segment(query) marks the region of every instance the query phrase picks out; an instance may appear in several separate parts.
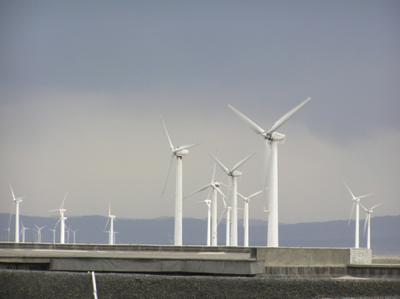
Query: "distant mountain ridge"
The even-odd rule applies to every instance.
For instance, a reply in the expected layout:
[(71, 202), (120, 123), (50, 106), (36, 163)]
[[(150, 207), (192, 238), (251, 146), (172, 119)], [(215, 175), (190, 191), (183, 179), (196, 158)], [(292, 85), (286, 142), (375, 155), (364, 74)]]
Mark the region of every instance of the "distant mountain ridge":
[[(345, 220), (289, 224), (280, 224), (280, 246), (299, 247), (354, 247), (354, 224), (353, 220), (349, 226)], [(151, 219), (129, 219), (117, 218), (115, 224), (116, 242), (120, 244), (172, 244), (174, 220), (171, 216)], [(400, 255), (400, 215), (398, 216), (388, 216), (374, 217), (372, 221), (372, 247), (375, 254)], [(107, 243), (107, 235), (105, 227), (108, 218), (92, 214), (91, 216), (69, 216), (66, 224), (76, 231), (76, 243)], [(185, 245), (204, 245), (206, 233), (206, 219), (184, 218), (183, 223), (183, 240)], [(27, 243), (36, 240), (36, 235), (32, 230), (33, 225), (46, 226), (42, 233), (42, 242), (52, 242), (52, 234), (49, 229), (54, 227), (58, 219), (54, 217), (42, 217), (21, 215), (21, 219), (25, 226), (31, 228), (26, 233)], [(265, 246), (266, 242), (267, 222), (260, 220), (250, 220), (250, 246)], [(0, 213), (0, 241), (7, 241), (7, 230), (10, 214)], [(223, 219), (220, 224), (218, 230), (218, 244), (225, 245), (225, 224)], [(243, 244), (243, 228), (239, 225), (239, 244)], [(365, 239), (362, 229), (362, 222), (360, 228), (361, 246), (365, 246)], [(11, 239), (14, 239), (14, 215), (11, 219)], [(57, 243), (59, 236), (59, 226), (57, 226)], [(72, 233), (68, 239), (72, 244)]]

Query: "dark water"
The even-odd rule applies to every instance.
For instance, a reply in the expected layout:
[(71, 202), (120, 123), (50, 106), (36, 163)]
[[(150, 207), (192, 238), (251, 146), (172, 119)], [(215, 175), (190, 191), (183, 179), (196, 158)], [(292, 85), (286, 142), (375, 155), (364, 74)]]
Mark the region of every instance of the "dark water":
[[(99, 299), (110, 298), (400, 298), (400, 280), (368, 279), (349, 280), (327, 279), (272, 279), (252, 277), (178, 276), (127, 274), (118, 274), (96, 273)], [(42, 299), (49, 298), (93, 298), (91, 278), (89, 274), (84, 273), (55, 272), (12, 270), (0, 270), (0, 298), (38, 298)]]

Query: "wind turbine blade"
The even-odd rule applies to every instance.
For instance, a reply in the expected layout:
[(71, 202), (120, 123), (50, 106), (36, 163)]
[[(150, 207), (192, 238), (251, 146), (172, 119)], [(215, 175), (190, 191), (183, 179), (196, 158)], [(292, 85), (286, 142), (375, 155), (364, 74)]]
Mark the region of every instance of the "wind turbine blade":
[[(270, 172), (269, 169), (269, 168), (271, 164), (271, 155), (270, 142), (267, 141), (265, 145), (264, 163), (264, 167), (263, 172), (264, 172), (263, 179), (263, 184), (262, 189), (265, 190), (266, 190), (268, 185)], [(265, 199), (268, 200), (267, 195), (267, 193), (265, 193)]]
[(367, 212), (364, 222), (363, 232), (364, 234), (365, 235), (367, 227), (368, 219), (370, 214), (368, 213)]
[(259, 191), (258, 191), (248, 196), (248, 199), (250, 199), (262, 193), (264, 191), (261, 190)]
[(369, 194), (365, 194), (357, 197), (359, 199), (360, 199), (372, 196), (374, 194), (372, 193), (367, 193)]
[(228, 208), (227, 205), (222, 212), (220, 214), (218, 218), (218, 222), (217, 225), (219, 225), (222, 220), (224, 214), (227, 212)]
[(221, 168), (226, 174), (229, 174), (229, 169), (217, 158), (212, 155), (210, 155), (214, 160)]
[(368, 208), (365, 206), (360, 202), (360, 206), (362, 207), (365, 212), (368, 212)]
[(275, 131), (280, 127), (288, 120), (300, 109), (312, 99), (310, 97), (308, 98), (300, 103), (300, 104), (296, 106), (288, 112), (275, 122), (273, 126), (269, 129), (267, 133), (269, 134)]
[(174, 147), (172, 141), (168, 132), (168, 130), (164, 120), (162, 119), (161, 118), (162, 123), (166, 136), (168, 140), (168, 141), (171, 151), (174, 151)]
[(60, 224), (60, 217), (57, 222), (55, 224), (53, 228), (54, 230), (59, 222)]
[(353, 213), (355, 206), (355, 204), (353, 200), (351, 212), (348, 220), (348, 223), (349, 225), (352, 218)]
[(347, 188), (349, 192), (353, 199), (355, 199), (356, 198), (352, 191), (346, 182), (344, 182), (345, 187)]
[(382, 205), (384, 203), (381, 203), (377, 204), (371, 207), (371, 210), (373, 210), (378, 207)]
[(191, 148), (197, 145), (198, 144), (190, 144), (181, 146), (177, 149), (176, 150), (176, 151), (180, 151), (182, 150)]
[(253, 153), (249, 155), (234, 165), (232, 169), (231, 168), (231, 172), (232, 172), (238, 168), (253, 156), (256, 154), (254, 153)]
[(244, 200), (248, 199), (238, 191), (237, 194), (237, 195), (243, 199)]
[(107, 221), (105, 226), (103, 230), (105, 231), (106, 230), (108, 225), (110, 221), (110, 218), (107, 218)]
[(111, 215), (111, 207), (109, 202), (108, 211), (108, 217), (112, 216)]
[(215, 190), (221, 195), (223, 199), (226, 197), (225, 195), (220, 188), (216, 187)]
[(62, 202), (60, 209), (63, 209), (64, 207), (64, 205), (65, 201), (69, 194), (67, 191)]
[(161, 194), (160, 198), (161, 197), (162, 199), (164, 195), (168, 184), (168, 181), (170, 176), (171, 168), (173, 160), (174, 155), (172, 154), (170, 158), (168, 167), (167, 174), (164, 184)]
[(187, 198), (195, 194), (205, 190), (208, 188), (212, 187), (211, 186), (210, 184), (206, 184), (208, 185), (203, 186), (195, 191), (193, 192), (188, 195), (184, 196), (184, 198)]
[(211, 182), (212, 184), (215, 180), (216, 172), (216, 163), (214, 163), (213, 168)]
[(11, 184), (9, 184), (10, 190), (14, 201), (16, 201), (16, 199), (13, 188)]
[(247, 116), (231, 105), (228, 104), (228, 107), (243, 121), (250, 126), (251, 129), (256, 133), (261, 135), (265, 133), (265, 130), (258, 125), (257, 123), (252, 120)]

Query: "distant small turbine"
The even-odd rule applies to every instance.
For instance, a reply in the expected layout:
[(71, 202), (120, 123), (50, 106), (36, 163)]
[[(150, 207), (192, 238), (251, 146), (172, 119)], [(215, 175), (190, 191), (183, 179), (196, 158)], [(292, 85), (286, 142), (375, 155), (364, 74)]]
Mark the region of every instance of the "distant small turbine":
[(110, 227), (108, 231), (107, 231), (109, 235), (108, 242), (109, 245), (113, 245), (114, 243), (114, 221), (116, 217), (116, 216), (111, 214), (111, 207), (109, 204), (108, 213), (108, 219), (105, 227), (106, 229), (109, 223), (110, 225)]
[(238, 246), (238, 217), (237, 194), (237, 178), (242, 175), (242, 172), (238, 171), (238, 168), (251, 158), (255, 154), (253, 153), (241, 160), (237, 163), (230, 169), (228, 168), (217, 158), (213, 156), (212, 157), (226, 174), (231, 178), (232, 188), (232, 197), (230, 203), (232, 210), (232, 220), (230, 232), (231, 233), (230, 244), (232, 246)]
[(24, 226), (22, 222), (21, 223), (21, 231), (22, 239), (22, 243), (25, 243), (26, 230), (29, 230), (30, 228)]
[(252, 198), (262, 193), (262, 190), (259, 191), (254, 193), (246, 197), (247, 196), (243, 196), (239, 191), (238, 193), (239, 197), (243, 198), (244, 204), (243, 225), (244, 231), (244, 247), (248, 247), (249, 245), (249, 203)]
[(19, 227), (20, 215), (19, 217), (20, 211), (20, 204), (23, 200), (22, 201), (22, 197), (15, 197), (15, 195), (12, 187), (10, 183), (9, 187), (15, 204), (15, 243), (19, 243), (19, 234), (20, 230)]
[(54, 228), (50, 229), (49, 229), (52, 233), (52, 243), (55, 244), (56, 243), (55, 239), (56, 241), (56, 229)]
[(359, 211), (360, 201), (361, 199), (372, 195), (372, 193), (365, 194), (360, 196), (355, 196), (349, 186), (345, 183), (344, 184), (345, 186), (348, 190), (352, 198), (353, 203), (348, 223), (350, 223), (351, 218), (354, 210), (354, 206), (356, 208), (355, 223), (355, 248), (359, 248)]
[(367, 229), (367, 249), (370, 249), (371, 247), (371, 240), (370, 242), (371, 236), (371, 218), (375, 208), (376, 208), (382, 205), (382, 203), (377, 204), (373, 206), (370, 208), (365, 207), (364, 205), (360, 203), (361, 207), (363, 208), (366, 213), (366, 216), (364, 224), (364, 234)]
[(46, 226), (42, 226), (40, 227), (36, 225), (33, 226), (35, 226), (35, 230), (37, 234), (37, 242), (40, 243), (41, 243), (41, 233), (42, 229)]
[(73, 235), (73, 244), (76, 244), (76, 232), (79, 230), (72, 230), (71, 228), (71, 231)]
[(207, 198), (207, 199), (197, 202), (200, 203), (205, 203), (207, 207), (207, 231), (206, 240), (207, 246), (211, 246), (211, 200)]
[(211, 210), (211, 245), (213, 246), (217, 246), (218, 236), (217, 238), (218, 219), (218, 215), (217, 208), (218, 204), (217, 199), (219, 194), (221, 195), (225, 206), (226, 206), (225, 199), (225, 195), (222, 191), (220, 187), (221, 183), (215, 180), (216, 172), (216, 165), (214, 165), (213, 170), (211, 181), (210, 183), (204, 186), (192, 193), (184, 197), (186, 198), (198, 193), (204, 191), (208, 189), (212, 191)]
[(60, 244), (65, 244), (65, 220), (67, 220), (67, 217), (63, 216), (66, 211), (65, 207), (64, 209), (64, 204), (66, 199), (68, 195), (68, 193), (66, 193), (59, 209), (54, 209), (49, 211), (52, 212), (59, 212), (59, 219), (57, 223), (56, 224), (60, 223)]

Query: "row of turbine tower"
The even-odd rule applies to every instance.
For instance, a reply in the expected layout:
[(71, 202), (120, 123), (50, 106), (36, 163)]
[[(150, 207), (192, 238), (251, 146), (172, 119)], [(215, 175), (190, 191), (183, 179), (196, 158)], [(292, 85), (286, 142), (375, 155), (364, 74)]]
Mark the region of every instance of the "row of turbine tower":
[[(69, 241), (69, 236), (72, 232), (72, 241), (75, 245), (76, 241), (76, 234), (77, 230), (74, 230), (66, 225), (66, 220), (68, 219), (65, 215), (66, 210), (64, 206), (66, 200), (68, 196), (68, 193), (66, 193), (61, 204), (60, 208), (51, 210), (49, 212), (59, 212), (59, 217), (53, 228), (51, 228), (53, 244), (57, 243), (56, 242), (56, 228), (59, 223), (60, 227), (59, 244), (66, 244), (66, 236), (67, 238), (67, 244)], [(30, 229), (21, 223), (21, 230), (20, 227), (20, 205), (23, 200), (23, 197), (16, 197), (13, 188), (10, 183), (10, 189), (13, 201), (15, 205), (15, 243), (21, 243), (19, 242), (25, 243), (26, 239), (26, 231)], [(105, 230), (108, 226), (109, 230), (107, 231), (108, 235), (108, 244), (111, 245), (115, 244), (115, 234), (118, 233), (114, 231), (114, 223), (116, 216), (111, 214), (111, 208), (109, 204), (107, 222), (105, 226)], [(42, 239), (42, 230), (45, 226), (40, 226), (35, 225), (35, 230), (37, 234), (36, 242), (40, 243)], [(7, 240), (10, 241), (10, 234), (11, 214), (10, 212), (9, 224), (6, 230), (8, 232), (8, 236)], [(20, 235), (23, 238), (20, 240)]]

